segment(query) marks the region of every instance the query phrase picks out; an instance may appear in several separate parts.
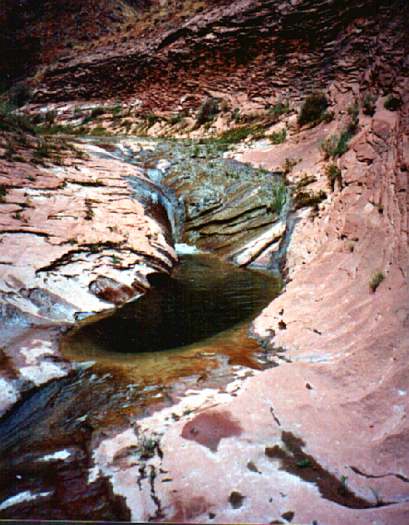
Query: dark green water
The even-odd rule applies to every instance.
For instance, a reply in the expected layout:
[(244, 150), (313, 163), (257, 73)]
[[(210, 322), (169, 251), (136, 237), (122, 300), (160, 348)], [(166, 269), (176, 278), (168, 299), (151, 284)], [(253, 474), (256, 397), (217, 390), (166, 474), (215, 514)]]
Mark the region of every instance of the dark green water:
[(151, 291), (134, 303), (127, 305), (108, 318), (86, 326), (76, 333), (83, 343), (98, 347), (103, 351), (125, 353), (153, 352), (183, 347), (213, 336), (255, 316), (270, 301), (277, 291), (277, 282), (267, 274), (238, 268), (222, 262), (211, 255), (185, 255), (171, 276), (154, 276)]
[[(0, 423), (0, 502), (31, 491), (42, 496), (0, 510), (0, 519), (69, 519), (130, 520), (129, 513), (121, 501), (114, 496), (105, 478), (101, 477), (94, 483), (89, 483), (89, 470), (93, 465), (92, 448), (100, 438), (136, 423), (141, 418), (176, 403), (188, 392), (210, 389), (221, 390), (238, 376), (245, 377), (272, 364), (257, 342), (247, 336), (249, 323), (278, 292), (279, 283), (268, 274), (238, 268), (222, 262), (212, 255), (184, 256), (170, 278), (157, 277), (150, 292), (134, 303), (124, 307), (111, 316), (75, 329), (63, 339), (61, 348), (65, 356), (75, 361), (87, 361), (87, 366), (66, 377), (35, 390), (7, 416)], [(68, 456), (64, 461), (42, 460), (62, 451)]]

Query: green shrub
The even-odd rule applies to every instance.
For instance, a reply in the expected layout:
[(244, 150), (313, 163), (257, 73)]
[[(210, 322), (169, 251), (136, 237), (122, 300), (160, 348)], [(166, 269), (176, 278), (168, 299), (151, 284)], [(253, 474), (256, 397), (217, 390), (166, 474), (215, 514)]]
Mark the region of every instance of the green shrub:
[(282, 167), (282, 170), (285, 175), (288, 175), (292, 170), (302, 159), (294, 159), (286, 158), (284, 163)]
[(268, 109), (268, 114), (273, 117), (277, 118), (277, 119), (284, 114), (288, 114), (290, 111), (290, 105), (287, 99), (283, 101), (279, 100), (272, 107)]
[(348, 150), (349, 142), (353, 135), (357, 132), (359, 123), (359, 106), (357, 100), (353, 104), (348, 107), (349, 121), (346, 128), (338, 135), (333, 135), (329, 137), (321, 144), (321, 148), (327, 158), (336, 158), (342, 156)]
[(351, 137), (352, 136), (350, 131), (346, 130), (339, 135), (333, 135), (329, 137), (321, 144), (321, 148), (327, 158), (335, 158), (339, 157), (345, 153), (348, 149), (348, 144)]
[(386, 109), (390, 111), (395, 111), (399, 110), (402, 104), (402, 101), (400, 97), (392, 94), (389, 94), (384, 103), (385, 110)]
[(337, 167), (336, 164), (331, 164), (326, 167), (326, 168), (325, 172), (330, 186), (332, 191), (334, 191), (336, 181), (338, 181), (342, 186), (342, 174), (340, 168)]
[(385, 278), (385, 276), (383, 272), (379, 271), (374, 273), (371, 277), (369, 282), (369, 286), (372, 292), (374, 293)]
[(281, 181), (273, 185), (273, 189), (272, 191), (273, 195), (272, 202), (272, 209), (279, 215), (285, 204), (287, 199), (287, 189), (285, 183)]
[(34, 151), (34, 156), (39, 159), (49, 158), (51, 155), (51, 149), (48, 143), (44, 140), (40, 140), (37, 145), (36, 149)]
[(213, 97), (209, 97), (202, 103), (198, 111), (196, 119), (196, 124), (198, 127), (208, 122), (211, 122), (220, 111), (219, 104), (218, 100)]
[(277, 144), (281, 144), (286, 141), (287, 135), (286, 129), (282, 129), (281, 131), (274, 132), (270, 135), (268, 137), (272, 144), (279, 145)]
[(154, 113), (153, 112), (146, 114), (145, 117), (144, 117), (147, 123), (148, 127), (152, 127), (154, 124), (160, 120), (160, 117)]
[(219, 135), (215, 140), (220, 144), (225, 144), (225, 145), (237, 143), (251, 136), (255, 138), (262, 138), (264, 135), (264, 129), (260, 126), (243, 126), (227, 130)]
[(363, 112), (365, 115), (372, 116), (374, 115), (376, 108), (376, 97), (370, 94), (366, 94), (363, 100), (362, 105)]
[(350, 118), (350, 120), (347, 127), (347, 131), (352, 135), (355, 134), (358, 128), (359, 122), (359, 105), (357, 101), (354, 102), (354, 103), (349, 106), (347, 110)]
[(232, 115), (232, 120), (237, 124), (241, 122), (241, 119), (240, 108), (237, 108), (237, 107), (233, 110)]
[(121, 103), (118, 102), (113, 108), (112, 111), (112, 115), (115, 116), (119, 116), (122, 111), (122, 107)]
[(298, 117), (298, 123), (302, 126), (306, 124), (314, 123), (318, 123), (321, 119), (328, 106), (328, 101), (324, 93), (320, 92), (317, 92), (307, 96), (301, 108), (300, 113)]

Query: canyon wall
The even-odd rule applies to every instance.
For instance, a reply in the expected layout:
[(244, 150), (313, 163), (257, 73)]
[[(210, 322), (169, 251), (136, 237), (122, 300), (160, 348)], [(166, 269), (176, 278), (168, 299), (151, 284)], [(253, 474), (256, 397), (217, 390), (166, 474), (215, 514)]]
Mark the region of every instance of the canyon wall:
[(248, 98), (270, 99), (278, 95), (300, 95), (314, 88), (320, 89), (333, 79), (355, 81), (358, 72), (367, 68), (377, 56), (382, 59), (382, 68), (387, 76), (391, 66), (387, 56), (383, 56), (391, 38), (399, 46), (405, 47), (405, 29), (404, 22), (408, 7), (406, 2), (360, 0), (356, 2), (339, 1), (333, 2), (304, 0), (290, 1), (267, 0), (259, 1), (240, 0), (239, 2), (203, 2), (198, 12), (189, 3), (185, 6), (186, 16), (176, 20), (172, 2), (165, 17), (158, 20), (151, 16), (151, 27), (138, 26), (138, 21), (130, 33), (94, 48), (78, 49), (49, 66), (36, 81), (35, 100), (44, 102), (76, 99), (127, 98), (142, 100), (147, 108), (170, 110), (179, 107), (198, 107), (200, 100), (209, 93), (237, 94), (245, 93)]
[[(191, 396), (138, 421), (138, 428), (124, 428), (94, 445), (94, 475), (109, 477), (115, 493), (123, 497), (134, 519), (200, 522), (326, 523), (332, 525), (349, 523), (406, 525), (409, 513), (408, 388), (408, 209), (409, 131), (407, 2), (248, 1), (233, 2), (202, 2), (200, 11), (186, 7), (184, 20), (170, 29), (176, 13), (172, 10), (152, 28), (149, 23), (94, 48), (88, 45), (49, 64), (32, 82), (35, 103), (122, 98), (124, 104), (138, 101), (144, 111), (196, 108), (206, 95), (241, 98), (267, 106), (279, 98), (289, 98), (295, 108), (311, 89), (324, 90), (333, 119), (301, 128), (290, 115), (284, 119), (289, 138), (281, 145), (250, 143), (234, 154), (239, 160), (276, 171), (290, 158), (299, 159), (287, 178), (295, 199), (287, 229), (284, 271), (287, 283), (281, 295), (252, 324), (252, 333), (275, 360), (273, 369), (259, 371), (237, 384)], [(85, 308), (95, 311), (118, 291), (111, 280), (119, 281), (117, 263), (121, 265), (121, 292), (132, 298), (138, 286), (128, 265), (154, 263), (152, 269), (169, 269), (175, 258), (164, 231), (149, 219), (137, 202), (130, 203), (128, 186), (107, 161), (96, 160), (91, 164), (38, 173), (32, 189), (26, 173), (16, 182), (16, 173), (2, 172), (2, 183), (11, 189), (6, 195), (2, 244), (13, 258), (2, 261), (7, 271), (2, 290), (3, 311), (23, 307), (33, 316), (60, 321)], [(347, 109), (358, 103), (357, 122), (346, 149), (326, 159), (321, 144), (331, 135), (341, 136), (350, 117)], [(3, 359), (15, 359), (14, 370), (31, 380), (28, 359), (47, 354), (43, 347), (35, 354), (19, 341)], [(142, 432), (156, 436), (161, 446), (142, 464), (133, 454)], [(115, 232), (118, 191), (125, 201), (120, 214), (129, 231), (129, 216), (141, 229), (136, 238)], [(54, 312), (48, 295), (39, 293), (45, 278), (52, 294), (69, 289), (62, 305)], [(313, 206), (295, 202), (301, 186), (310, 195), (324, 195)], [(15, 401), (14, 377), (4, 377), (5, 406)], [(20, 237), (31, 240), (29, 256), (19, 245)], [(26, 270), (33, 253), (39, 254), (30, 275)], [(91, 224), (100, 229), (95, 243), (82, 239), (96, 234)], [(328, 180), (331, 164), (337, 169), (337, 180)], [(72, 230), (82, 226), (72, 249)], [(52, 196), (44, 206), (41, 199), (44, 190)], [(48, 226), (51, 232), (40, 229), (46, 218)]]

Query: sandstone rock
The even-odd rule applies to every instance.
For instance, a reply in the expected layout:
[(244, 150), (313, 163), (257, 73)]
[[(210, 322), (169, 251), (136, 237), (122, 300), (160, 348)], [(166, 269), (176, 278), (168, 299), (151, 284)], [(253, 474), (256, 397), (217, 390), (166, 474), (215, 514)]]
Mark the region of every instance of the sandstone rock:
[[(270, 97), (277, 92), (299, 95), (314, 89), (321, 89), (334, 78), (339, 79), (340, 89), (346, 89), (342, 82), (357, 82), (359, 73), (372, 65), (378, 69), (378, 76), (392, 87), (393, 71), (403, 66), (404, 56), (388, 53), (388, 61), (374, 61), (371, 57), (383, 57), (405, 31), (404, 22), (407, 6), (401, 3), (391, 6), (387, 1), (361, 0), (353, 5), (343, 0), (335, 5), (330, 2), (315, 3), (310, 0), (285, 4), (279, 0), (264, 1), (256, 6), (249, 0), (244, 0), (237, 3), (203, 2), (201, 12), (197, 12), (194, 5), (186, 5), (185, 18), (180, 19), (180, 6), (177, 1), (167, 2), (165, 16), (153, 17), (142, 22), (133, 22), (133, 32), (124, 36), (125, 42), (119, 43), (118, 37), (102, 40), (98, 48), (84, 44), (57, 60), (51, 60), (61, 54), (61, 42), (50, 37), (51, 33), (42, 28), (56, 25), (54, 18), (46, 16), (35, 21), (39, 32), (43, 31), (48, 66), (37, 81), (36, 100), (44, 102), (62, 100), (114, 99), (120, 94), (122, 98), (128, 97), (132, 104), (139, 98), (149, 111), (154, 108), (169, 111), (180, 106), (198, 108), (201, 100), (211, 93), (220, 93), (228, 95), (245, 94), (260, 106), (260, 101)], [(100, 19), (106, 31), (113, 33), (121, 29), (106, 20), (112, 6), (108, 4), (98, 8), (91, 0), (86, 1), (90, 5), (82, 23), (89, 24), (93, 16)], [(78, 36), (79, 26), (67, 17), (67, 30), (72, 33), (73, 42)], [(22, 17), (26, 24), (16, 36), (19, 42), (25, 41), (29, 23)], [(155, 12), (162, 9), (158, 2), (153, 2), (150, 7)], [(361, 53), (363, 48), (374, 50), (370, 57)], [(59, 0), (54, 0), (49, 8), (58, 10)], [(3, 31), (9, 35), (7, 24)], [(392, 56), (398, 63), (391, 63)]]
[[(409, 255), (406, 239), (408, 178), (401, 178), (400, 161), (407, 143), (407, 123), (402, 114), (387, 120), (387, 133), (384, 117), (374, 124), (379, 142), (373, 148), (372, 123), (367, 122), (349, 150), (341, 160), (342, 172), (348, 182), (328, 199), (314, 216), (308, 209), (298, 210), (294, 216), (286, 261), (288, 280), (285, 290), (253, 323), (253, 332), (271, 352), (283, 352), (287, 360), (281, 365), (247, 379), (238, 394), (229, 398), (214, 390), (210, 399), (198, 403), (199, 412), (169, 424), (168, 410), (179, 413), (189, 400), (186, 394), (176, 406), (161, 410), (138, 422), (139, 428), (159, 434), (162, 454), (149, 460), (148, 466), (156, 471), (155, 493), (160, 503), (164, 520), (180, 520), (198, 523), (212, 519), (225, 523), (250, 522), (266, 523), (289, 517), (299, 523), (386, 523), (406, 525), (409, 512), (408, 501), (409, 458), (407, 444), (409, 429), (405, 415), (408, 409), (407, 367), (409, 300), (407, 270)], [(134, 520), (152, 520), (157, 511), (149, 498), (150, 486), (141, 484), (135, 492), (139, 469), (137, 465), (120, 468), (100, 446), (95, 453), (96, 465), (110, 478), (116, 493), (125, 495)], [(307, 130), (304, 136), (305, 166), (315, 166), (317, 130)], [(253, 153), (256, 163), (260, 154), (268, 166), (276, 162), (276, 149)], [(371, 276), (378, 270), (384, 271), (385, 278), (374, 294), (369, 287)], [(134, 439), (122, 433), (110, 439), (110, 448), (121, 441), (123, 449)], [(240, 506), (232, 503), (232, 494), (240, 494)], [(369, 150), (377, 152), (369, 165), (366, 157)], [(317, 179), (325, 178), (324, 170), (314, 169)], [(293, 176), (293, 184), (303, 176), (300, 171)]]
[(235, 263), (241, 266), (247, 265), (254, 260), (271, 245), (276, 241), (282, 238), (286, 230), (286, 226), (284, 222), (281, 221), (276, 223), (266, 232), (255, 239), (248, 242), (244, 250), (233, 257)]
[[(66, 158), (63, 166), (34, 167), (28, 164), (0, 161), (0, 184), (7, 188), (6, 194), (0, 203), (0, 319), (1, 325), (0, 346), (4, 346), (8, 360), (0, 371), (0, 378), (4, 387), (0, 403), (0, 415), (10, 408), (24, 391), (67, 374), (71, 367), (59, 356), (57, 343), (62, 329), (79, 320), (139, 297), (150, 286), (147, 277), (150, 273), (169, 272), (177, 259), (173, 246), (169, 244), (170, 224), (160, 204), (156, 203), (154, 191), (148, 208), (147, 204), (148, 194), (138, 195), (129, 182), (138, 180), (152, 186), (141, 170), (116, 160), (93, 157), (100, 150), (84, 147), (92, 155), (89, 159)], [(60, 328), (50, 330), (49, 325)]]

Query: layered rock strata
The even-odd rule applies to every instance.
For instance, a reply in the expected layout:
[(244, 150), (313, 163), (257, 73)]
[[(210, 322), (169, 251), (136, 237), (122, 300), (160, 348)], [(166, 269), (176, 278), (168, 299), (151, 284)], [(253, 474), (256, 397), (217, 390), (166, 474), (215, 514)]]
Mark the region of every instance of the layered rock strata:
[[(47, 326), (67, 326), (90, 315), (110, 310), (140, 296), (150, 286), (146, 276), (153, 272), (169, 272), (177, 260), (172, 244), (171, 229), (167, 215), (158, 201), (154, 186), (139, 169), (110, 158), (99, 158), (92, 149), (83, 146), (86, 158), (65, 158), (62, 166), (46, 163), (36, 167), (25, 162), (2, 161), (0, 167), (0, 183), (2, 191), (0, 206), (0, 308), (2, 359), (8, 363), (4, 373), (13, 375), (11, 382), (2, 377), (3, 384), (0, 407), (2, 411), (18, 397), (19, 383), (27, 381), (38, 385), (48, 380), (65, 374), (68, 365), (56, 364), (55, 360), (60, 361), (51, 332), (41, 328)], [(149, 185), (152, 199), (149, 208), (131, 186), (137, 182)]]
[[(302, 0), (294, 2), (275, 0), (249, 1), (204, 3), (199, 13), (187, 11), (186, 20), (174, 21), (172, 29), (160, 22), (137, 37), (128, 36), (124, 41), (103, 45), (94, 50), (78, 50), (51, 65), (40, 80), (35, 97), (36, 102), (82, 99), (128, 98), (140, 100), (146, 108), (170, 110), (180, 107), (197, 107), (205, 95), (216, 93), (226, 96), (244, 93), (251, 99), (260, 98), (268, 100), (278, 94), (298, 95), (308, 90), (320, 88), (334, 78), (355, 81), (359, 72), (367, 68), (376, 56), (383, 56), (385, 49), (393, 43), (404, 46), (406, 2), (377, 2), (367, 0), (351, 3), (344, 0), (336, 3)], [(383, 66), (386, 73), (390, 67), (386, 60)], [(172, 9), (167, 17), (172, 22)]]

